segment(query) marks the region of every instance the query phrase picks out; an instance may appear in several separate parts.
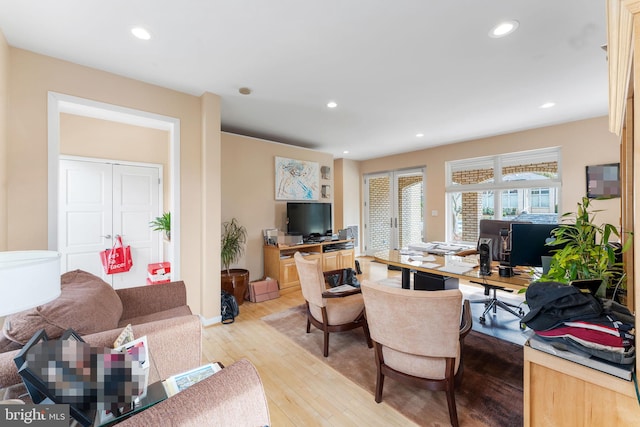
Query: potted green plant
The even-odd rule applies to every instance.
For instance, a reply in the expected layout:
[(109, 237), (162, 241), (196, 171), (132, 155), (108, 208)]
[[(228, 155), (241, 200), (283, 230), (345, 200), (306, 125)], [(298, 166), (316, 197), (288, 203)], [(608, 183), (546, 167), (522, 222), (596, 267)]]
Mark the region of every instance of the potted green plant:
[[(598, 225), (595, 221), (596, 213), (601, 211), (591, 209), (591, 199), (583, 197), (575, 213), (571, 212), (562, 215), (563, 223), (551, 233), (553, 238), (547, 245), (560, 247), (553, 254), (548, 272), (540, 279), (565, 283), (580, 279), (602, 279), (602, 284), (597, 294), (604, 296), (607, 289), (624, 289), (625, 274), (622, 264), (616, 260), (616, 248), (613, 244), (621, 237), (617, 228), (611, 224), (602, 224)], [(627, 238), (622, 249), (622, 253), (627, 250), (631, 243), (631, 238)]]
[(221, 272), (221, 288), (227, 292), (235, 296), (238, 306), (242, 304), (244, 299), (244, 295), (249, 283), (249, 270), (236, 268), (230, 269), (231, 264), (236, 263), (244, 253), (245, 246), (247, 239), (247, 231), (245, 227), (239, 224), (235, 217), (229, 221), (223, 223), (223, 228), (221, 238), (221, 262), (224, 269)]
[(161, 216), (157, 217), (148, 224), (152, 227), (154, 231), (160, 231), (164, 232), (165, 236), (166, 236), (167, 240), (171, 240), (171, 212), (166, 212)]

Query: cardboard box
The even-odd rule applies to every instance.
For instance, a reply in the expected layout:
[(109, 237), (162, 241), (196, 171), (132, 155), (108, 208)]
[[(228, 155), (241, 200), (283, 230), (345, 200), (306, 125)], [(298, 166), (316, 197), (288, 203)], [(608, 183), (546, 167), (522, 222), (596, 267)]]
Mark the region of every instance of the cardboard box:
[(249, 298), (251, 302), (261, 302), (277, 298), (279, 297), (279, 289), (277, 280), (270, 278), (266, 278), (258, 281), (250, 282), (249, 285)]
[(169, 262), (162, 262), (156, 263), (148, 264), (148, 273), (147, 284), (156, 284), (169, 283), (171, 280), (171, 268)]

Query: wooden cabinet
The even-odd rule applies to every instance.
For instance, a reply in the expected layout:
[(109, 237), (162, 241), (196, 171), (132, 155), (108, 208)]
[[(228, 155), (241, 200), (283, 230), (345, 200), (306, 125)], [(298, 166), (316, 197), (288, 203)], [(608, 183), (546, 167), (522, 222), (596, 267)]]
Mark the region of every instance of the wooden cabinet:
[(640, 418), (640, 406), (637, 402), (633, 383), (579, 364), (532, 348), (527, 345), (524, 349), (524, 426), (539, 427), (553, 426), (557, 427), (602, 426), (635, 426)]
[(327, 271), (340, 269), (347, 268), (354, 268), (355, 264), (354, 249), (348, 249), (346, 250), (340, 250), (327, 252), (323, 253), (323, 271)]
[(306, 259), (320, 259), (324, 271), (346, 268), (353, 268), (355, 264), (355, 254), (353, 248), (341, 249), (341, 247), (347, 246), (352, 244), (352, 240), (341, 240), (291, 246), (282, 246), (264, 245), (264, 263), (265, 275), (277, 280), (281, 290), (299, 287), (299, 280), (295, 263), (293, 256), (298, 251), (304, 254)]
[[(640, 419), (640, 405), (637, 400), (633, 383), (570, 361), (524, 346), (524, 426), (637, 426)], [(638, 163), (638, 154), (635, 150), (635, 140), (640, 133), (640, 115), (636, 115), (634, 111), (640, 111), (640, 97), (635, 96), (636, 83), (640, 83), (640, 67), (632, 66), (640, 49), (640, 0), (609, 0), (607, 4), (608, 32), (607, 52), (609, 69), (609, 130), (621, 137), (621, 160), (623, 193), (621, 199), (621, 221), (625, 231), (635, 231), (635, 224), (640, 223), (640, 198), (635, 196), (635, 189), (640, 187), (640, 175), (633, 172)], [(640, 309), (640, 251), (633, 248), (624, 254), (624, 266), (628, 277), (627, 286), (628, 306), (636, 315)], [(636, 359), (636, 371), (640, 370), (640, 359)]]

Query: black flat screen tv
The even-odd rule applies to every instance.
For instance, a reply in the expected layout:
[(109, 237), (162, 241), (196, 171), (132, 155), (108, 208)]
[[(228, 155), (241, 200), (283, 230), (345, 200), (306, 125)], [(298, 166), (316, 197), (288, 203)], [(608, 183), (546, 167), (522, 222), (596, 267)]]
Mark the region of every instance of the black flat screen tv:
[(293, 202), (287, 202), (287, 232), (291, 235), (301, 235), (306, 240), (319, 236), (332, 235), (332, 226), (331, 203)]

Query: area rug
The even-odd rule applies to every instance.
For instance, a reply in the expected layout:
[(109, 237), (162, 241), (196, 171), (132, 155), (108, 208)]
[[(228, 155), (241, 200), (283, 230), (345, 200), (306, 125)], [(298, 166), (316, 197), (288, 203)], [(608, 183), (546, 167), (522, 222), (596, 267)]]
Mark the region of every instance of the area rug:
[[(521, 426), (523, 422), (523, 350), (521, 346), (486, 335), (471, 331), (465, 340), (464, 357), (464, 372), (462, 384), (456, 391), (456, 400), (460, 426)], [(329, 358), (322, 357), (322, 331), (312, 327), (310, 334), (306, 333), (305, 306), (301, 305), (262, 318), (266, 323), (370, 393), (373, 401), (375, 389), (375, 358), (373, 349), (367, 348), (362, 329), (330, 334)], [(445, 393), (426, 390), (397, 382), (390, 378), (386, 378), (383, 391), (383, 401), (416, 423), (423, 426), (450, 426)]]

